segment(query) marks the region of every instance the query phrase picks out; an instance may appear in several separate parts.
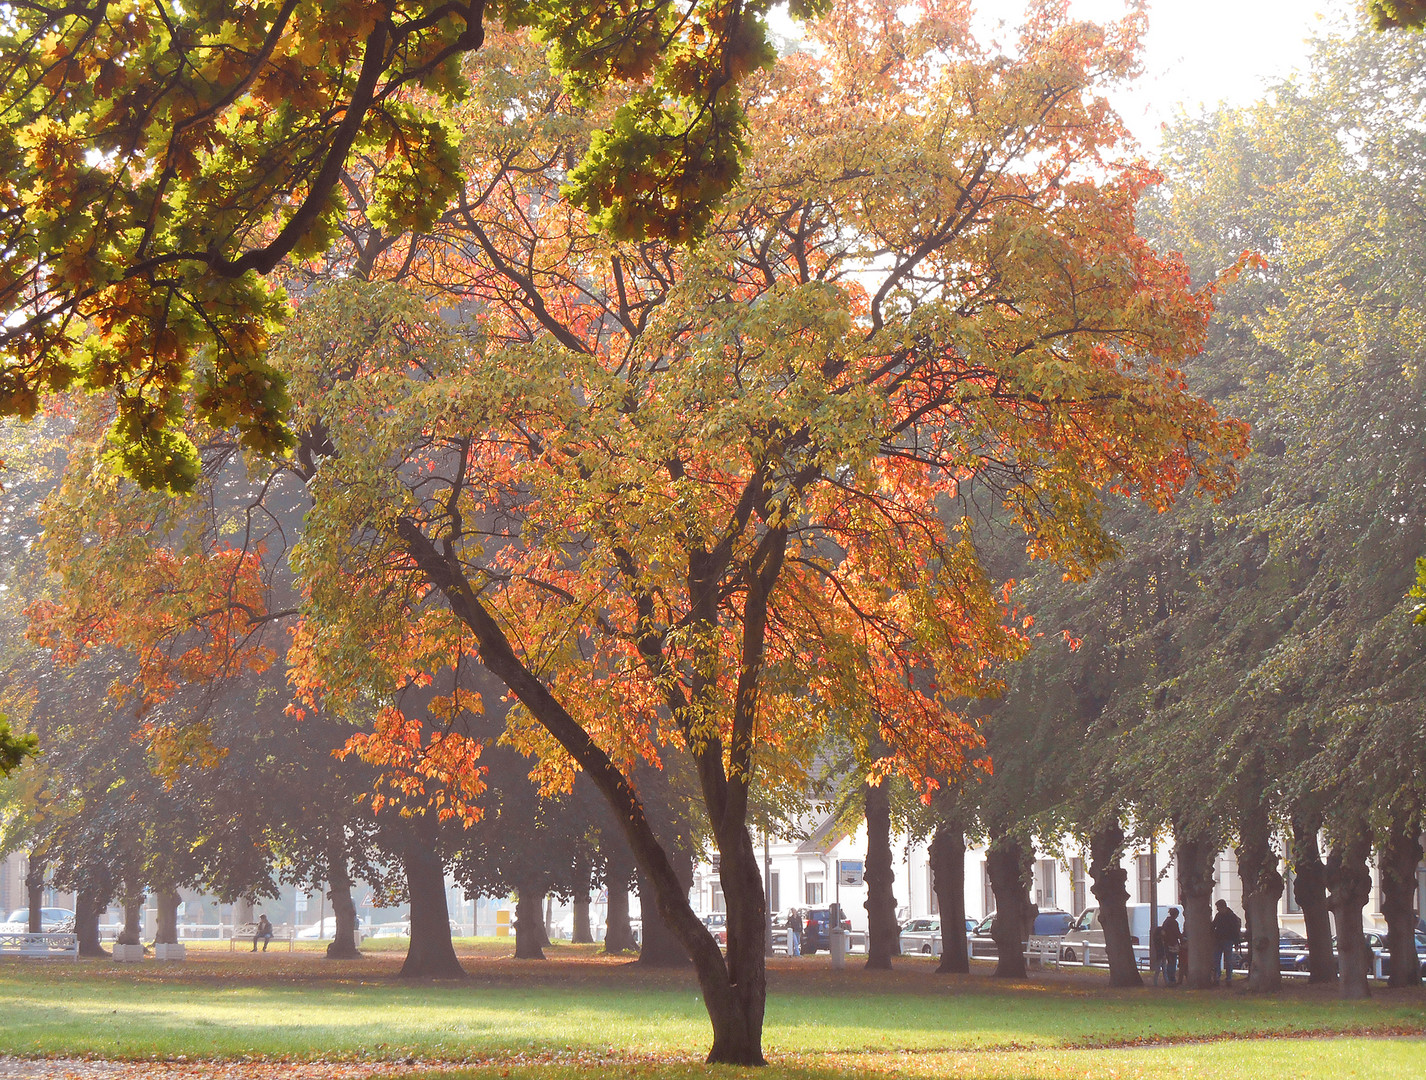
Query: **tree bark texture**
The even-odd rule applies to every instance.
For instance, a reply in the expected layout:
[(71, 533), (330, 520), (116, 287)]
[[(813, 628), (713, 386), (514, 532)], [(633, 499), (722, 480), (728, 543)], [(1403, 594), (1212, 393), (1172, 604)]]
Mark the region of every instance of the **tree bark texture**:
[(515, 959), (544, 960), (542, 920), (542, 895), (535, 884), (529, 883), (518, 890), (516, 909), (516, 944)]
[(1244, 918), (1249, 937), (1247, 988), (1255, 992), (1277, 992), (1281, 987), (1281, 961), (1279, 949), (1278, 905), (1284, 889), (1284, 880), (1278, 869), (1278, 856), (1271, 843), (1271, 824), (1266, 803), (1254, 799), (1239, 817), (1240, 841), (1236, 848), (1239, 872), (1243, 887)]
[[(344, 855), (339, 851), (331, 851), (328, 859), (329, 889), (327, 895), (331, 902), (334, 919), (334, 940), (327, 945), (326, 954), (327, 959), (353, 959), (361, 956), (356, 940), (357, 926), (356, 907), (352, 893), (352, 883)], [(444, 881), (441, 892), (444, 898)]]
[(1117, 820), (1095, 831), (1091, 837), (1089, 871), (1092, 881), (1091, 890), (1099, 905), (1099, 921), (1103, 929), (1111, 986), (1130, 988), (1144, 986), (1138, 969), (1127, 907), (1129, 896), (1127, 885), (1128, 874), (1121, 864), (1125, 842), (1123, 830)]
[(987, 852), (986, 863), (996, 905), (996, 911), (991, 933), (997, 949), (997, 964), (993, 975), (1000, 978), (1024, 978), (1027, 972), (1023, 949), (1037, 911), (1029, 896), (1032, 861), (1032, 853), (1026, 845), (1016, 839), (1001, 837), (994, 840)]
[(418, 818), (418, 828), (410, 834), (404, 849), (402, 860), (406, 876), (410, 908), (411, 940), (400, 975), (404, 978), (462, 978), (465, 974), (454, 952), (451, 937), (443, 864), (436, 848), (436, 824), (430, 814)]
[(103, 958), (112, 955), (101, 945), (99, 933), (99, 920), (107, 905), (108, 898), (86, 890), (80, 890), (76, 895), (76, 931), (78, 938), (78, 952), (81, 957), (94, 958)]
[(588, 885), (578, 887), (573, 898), (572, 942), (576, 944), (592, 944), (594, 940), (592, 930), (590, 910), (591, 906)]
[(156, 908), (156, 930), (153, 944), (178, 944), (178, 906), (181, 900), (178, 890), (171, 888), (159, 888), (155, 890)]
[(1371, 847), (1364, 822), (1344, 837), (1335, 840), (1325, 862), (1325, 879), (1329, 891), (1328, 900), (1335, 924), (1341, 983), (1341, 997), (1348, 1000), (1360, 1000), (1370, 996), (1369, 982), (1370, 956), (1365, 939), (1362, 912), (1370, 897), (1371, 879), (1368, 863)]
[(1379, 871), (1383, 896), (1382, 912), (1387, 922), (1387, 939), (1390, 958), (1388, 987), (1421, 986), (1422, 979), (1415, 941), (1417, 913), (1413, 900), (1417, 884), (1417, 871), (1422, 855), (1417, 822), (1413, 815), (1405, 825), (1396, 825), (1382, 840), (1379, 851)]
[(891, 837), (890, 784), (884, 780), (878, 784), (865, 783), (863, 793), (868, 836), (865, 871), (865, 881), (868, 894), (864, 904), (868, 914), (868, 958), (864, 967), (870, 970), (891, 970), (893, 956), (900, 955), (899, 939), (900, 928), (896, 918), (896, 905)]
[(966, 934), (964, 933), (965, 911), (964, 891), (966, 842), (964, 830), (959, 824), (944, 822), (938, 825), (928, 849), (929, 862), (941, 919), (942, 953), (937, 972), (963, 974), (969, 973), (969, 958)]
[[(642, 937), (638, 962), (643, 966), (662, 968), (677, 968), (690, 966), (691, 960), (688, 951), (664, 919), (658, 907), (656, 893), (652, 883), (642, 869), (635, 875), (641, 906)], [(694, 870), (692, 858), (681, 846), (675, 846), (669, 854), (677, 875), (686, 889), (691, 888)]]
[(1212, 893), (1215, 881), (1213, 867), (1216, 851), (1214, 846), (1201, 840), (1184, 836), (1176, 831), (1175, 858), (1177, 865), (1180, 903), (1184, 917), (1184, 941), (1179, 960), (1181, 981), (1192, 989), (1206, 989), (1214, 986), (1213, 971)]
[(1318, 823), (1294, 818), (1292, 825), (1293, 892), (1303, 915), (1308, 943), (1309, 983), (1317, 984), (1336, 982), (1338, 975), (1338, 965), (1332, 941), (1332, 926), (1330, 909), (1327, 900), (1326, 869), (1321, 857), (1318, 839)]

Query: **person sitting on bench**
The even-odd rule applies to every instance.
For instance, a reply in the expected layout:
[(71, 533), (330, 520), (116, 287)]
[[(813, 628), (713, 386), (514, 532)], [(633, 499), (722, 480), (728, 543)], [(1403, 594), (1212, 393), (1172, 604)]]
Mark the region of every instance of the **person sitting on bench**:
[(257, 951), (257, 944), (260, 939), (263, 944), (263, 951), (267, 951), (268, 943), (274, 938), (274, 928), (265, 913), (260, 915), (254, 935), (253, 946), (253, 951)]

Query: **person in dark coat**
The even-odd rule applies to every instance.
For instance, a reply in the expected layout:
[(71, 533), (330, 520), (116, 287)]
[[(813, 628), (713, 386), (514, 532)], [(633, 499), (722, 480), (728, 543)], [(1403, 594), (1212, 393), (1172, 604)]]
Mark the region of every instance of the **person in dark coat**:
[(260, 916), (255, 931), (252, 951), (256, 952), (259, 939), (263, 944), (263, 952), (267, 951), (268, 946), (274, 935), (274, 928), (265, 913)]
[(789, 956), (796, 957), (801, 955), (801, 941), (804, 931), (804, 924), (800, 911), (793, 907), (786, 922), (787, 934), (787, 947)]
[(1161, 927), (1164, 961), (1164, 976), (1166, 985), (1176, 985), (1179, 980), (1177, 974), (1180, 951), (1183, 943), (1183, 935), (1178, 920), (1179, 909), (1171, 906)]
[(1240, 941), (1242, 926), (1239, 916), (1230, 909), (1224, 900), (1220, 899), (1216, 902), (1216, 912), (1212, 922), (1212, 929), (1214, 937), (1214, 949), (1215, 985), (1221, 976), (1225, 985), (1231, 983), (1234, 964), (1235, 948)]

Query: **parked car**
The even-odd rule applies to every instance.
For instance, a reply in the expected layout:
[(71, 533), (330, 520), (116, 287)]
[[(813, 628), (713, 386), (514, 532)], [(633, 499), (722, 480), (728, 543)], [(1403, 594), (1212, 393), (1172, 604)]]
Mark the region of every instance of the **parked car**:
[[(990, 933), (997, 913), (992, 912), (981, 920), (972, 930), (968, 942), (969, 956), (981, 958), (994, 958), (998, 956), (997, 946)], [(1075, 920), (1070, 913), (1057, 909), (1042, 909), (1036, 916), (1031, 934), (1053, 936), (1064, 935)]]
[[(336, 916), (327, 916), (318, 923), (314, 923), (297, 931), (294, 937), (298, 940), (328, 940), (334, 938), (336, 930)], [(361, 916), (357, 916), (356, 923), (358, 942), (367, 936), (364, 921)]]
[[(1103, 929), (1099, 920), (1099, 907), (1091, 906), (1084, 909), (1064, 934), (1060, 953), (1062, 962), (1090, 964), (1107, 964), (1107, 952), (1105, 946)], [(1152, 923), (1152, 910), (1149, 904), (1126, 904), (1132, 943), (1135, 948), (1136, 959), (1141, 966), (1147, 966)], [(1167, 916), (1167, 905), (1162, 904), (1158, 906), (1162, 915)]]
[[(1307, 940), (1304, 936), (1289, 928), (1282, 927), (1279, 933), (1279, 962), (1281, 971), (1307, 971)], [(1238, 970), (1247, 971), (1250, 946), (1245, 933), (1242, 940), (1236, 945), (1234, 951)]]
[[(74, 910), (58, 907), (42, 907), (40, 911), (41, 917), (41, 932), (53, 932), (63, 924), (72, 926), (75, 915)], [(27, 933), (29, 926), (29, 907), (11, 911), (0, 932), (15, 933)]]
[(941, 929), (941, 920), (937, 917), (912, 919), (900, 932), (900, 949), (903, 954), (916, 954), (938, 956), (942, 952)]
[[(1389, 978), (1391, 973), (1391, 958), (1386, 935), (1372, 932), (1367, 935), (1368, 946), (1375, 955), (1375, 970), (1383, 978)], [(1426, 978), (1426, 935), (1418, 931), (1415, 935), (1415, 946), (1419, 971)]]
[[(801, 946), (802, 955), (810, 955), (820, 950), (828, 950), (830, 946), (828, 930), (831, 925), (831, 916), (832, 907), (813, 908), (804, 912), (804, 934)], [(844, 932), (852, 930), (850, 920), (839, 912), (838, 924)]]
[(726, 946), (727, 938), (726, 913), (722, 912), (713, 912), (704, 916), (702, 921), (720, 946)]

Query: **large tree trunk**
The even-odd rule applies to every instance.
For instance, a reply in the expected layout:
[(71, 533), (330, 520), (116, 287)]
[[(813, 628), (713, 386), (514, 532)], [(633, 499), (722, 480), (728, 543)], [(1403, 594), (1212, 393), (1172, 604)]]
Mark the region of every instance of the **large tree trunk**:
[(1347, 838), (1335, 840), (1325, 863), (1326, 881), (1329, 891), (1328, 902), (1334, 918), (1341, 979), (1341, 996), (1351, 1001), (1369, 997), (1370, 955), (1366, 946), (1362, 915), (1363, 908), (1370, 898), (1371, 878), (1368, 863), (1371, 847), (1366, 827), (1361, 823)]
[(30, 855), (25, 881), (28, 906), (28, 919), (27, 932), (36, 934), (42, 932), (42, 914), (44, 883), (46, 868), (44, 857), (33, 850)]
[(1099, 905), (1099, 920), (1103, 930), (1110, 975), (1110, 985), (1114, 987), (1143, 987), (1143, 981), (1138, 969), (1127, 907), (1129, 896), (1126, 885), (1128, 874), (1121, 864), (1125, 841), (1123, 830), (1117, 820), (1095, 831), (1091, 837), (1089, 870), (1093, 884), (1091, 890)]
[(516, 944), (515, 959), (544, 960), (542, 923), (541, 916), (543, 895), (536, 883), (528, 882), (518, 888), (516, 910)]
[(145, 894), (141, 891), (126, 890), (123, 900), (124, 924), (116, 938), (116, 944), (142, 945), (142, 922)]
[(766, 997), (766, 964), (767, 914), (761, 869), (749, 830), (741, 825), (717, 835), (720, 854), (720, 874), (727, 903), (726, 987), (719, 986), (717, 1002), (705, 998), (715, 1032), (709, 1062), (762, 1065), (761, 1037)]
[(880, 784), (864, 783), (865, 815), (868, 833), (865, 878), (868, 894), (864, 904), (868, 914), (868, 958), (865, 965), (866, 969), (891, 970), (893, 956), (900, 955), (899, 940), (900, 929), (896, 917), (896, 900), (893, 887), (894, 877), (891, 843), (891, 826), (889, 781), (884, 778)]
[(107, 905), (108, 897), (80, 889), (76, 896), (76, 931), (78, 938), (78, 952), (81, 957), (94, 958), (108, 957), (112, 955), (102, 947), (99, 934), (99, 920)]
[(1283, 893), (1284, 881), (1277, 868), (1278, 858), (1271, 842), (1271, 825), (1265, 804), (1254, 802), (1239, 818), (1240, 842), (1237, 847), (1239, 874), (1243, 884), (1244, 917), (1249, 935), (1247, 988), (1255, 992), (1275, 992), (1281, 988), (1281, 959), (1279, 949), (1278, 903)]
[(576, 884), (572, 900), (573, 913), (572, 930), (572, 944), (592, 944), (594, 940), (590, 912), (590, 869), (587, 863), (581, 868), (577, 868), (576, 877)]
[(959, 824), (944, 822), (938, 825), (928, 849), (929, 862), (941, 919), (942, 953), (937, 973), (969, 973), (969, 962), (967, 939), (964, 931), (965, 915), (964, 888), (966, 844), (964, 830)]
[[(327, 959), (356, 959), (362, 955), (356, 943), (357, 919), (356, 907), (352, 892), (352, 884), (344, 855), (339, 851), (332, 851), (328, 857), (329, 890), (327, 895), (331, 902), (334, 919), (334, 940), (327, 945), (326, 954)], [(442, 883), (442, 896), (444, 899), (444, 883)]]
[(433, 819), (428, 823), (424, 814), (406, 843), (402, 860), (407, 880), (410, 914), (411, 936), (407, 954), (399, 976), (406, 978), (462, 978), (465, 974), (455, 954), (452, 943), (442, 861), (435, 847), (436, 826)]
[[(646, 874), (641, 870), (635, 875), (641, 906), (642, 936), (639, 959), (641, 965), (660, 968), (676, 968), (690, 966), (691, 960), (688, 951), (664, 919), (658, 907), (655, 889)], [(692, 884), (694, 867), (692, 859), (682, 846), (674, 846), (670, 853), (670, 859), (679, 880), (685, 887), (685, 893)]]
[(1422, 855), (1417, 822), (1413, 815), (1405, 825), (1397, 824), (1384, 838), (1379, 850), (1379, 871), (1383, 896), (1382, 912), (1387, 922), (1387, 939), (1390, 956), (1389, 987), (1419, 986), (1422, 980), (1415, 942), (1417, 913), (1413, 900), (1417, 884), (1417, 871)]
[(1338, 966), (1332, 940), (1331, 914), (1327, 899), (1326, 870), (1320, 854), (1317, 822), (1294, 818), (1292, 824), (1292, 858), (1294, 878), (1293, 885), (1294, 894), (1303, 915), (1308, 943), (1309, 983), (1317, 984), (1335, 982), (1338, 976)]
[(1175, 857), (1177, 864), (1181, 905), (1184, 917), (1184, 947), (1180, 953), (1180, 980), (1192, 989), (1205, 989), (1214, 986), (1213, 970), (1212, 893), (1214, 885), (1213, 864), (1216, 853), (1211, 844), (1185, 837), (1176, 830)]
[(155, 890), (156, 908), (156, 926), (153, 944), (178, 945), (178, 906), (181, 901), (179, 890), (171, 888), (161, 887)]
[(638, 947), (630, 924), (629, 883), (634, 871), (634, 866), (630, 851), (623, 838), (616, 835), (606, 835), (604, 839), (606, 870), (607, 905), (604, 950), (605, 954), (617, 954), (632, 951)]
[(1025, 978), (1027, 969), (1022, 947), (1033, 925), (1037, 909), (1029, 898), (1032, 855), (1030, 850), (1018, 840), (1002, 837), (993, 841), (987, 852), (987, 868), (996, 904), (996, 913), (992, 928), (992, 937), (996, 944), (997, 960), (994, 976), (1002, 978)]

